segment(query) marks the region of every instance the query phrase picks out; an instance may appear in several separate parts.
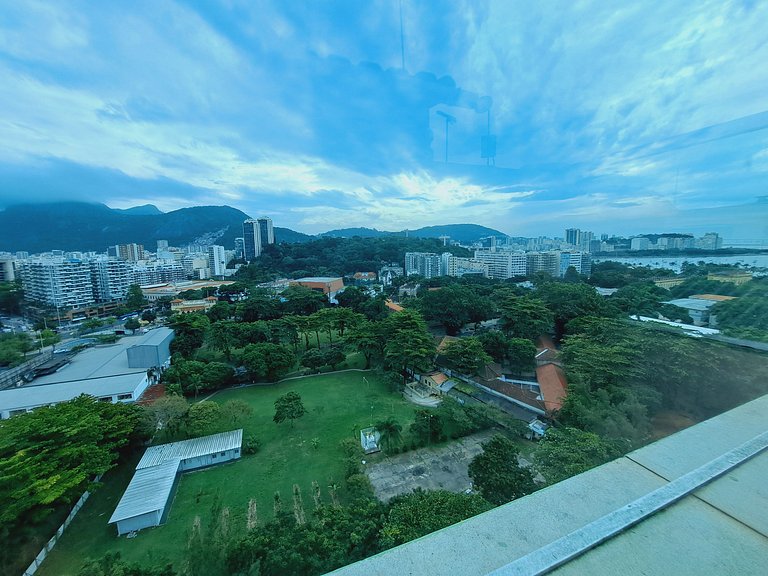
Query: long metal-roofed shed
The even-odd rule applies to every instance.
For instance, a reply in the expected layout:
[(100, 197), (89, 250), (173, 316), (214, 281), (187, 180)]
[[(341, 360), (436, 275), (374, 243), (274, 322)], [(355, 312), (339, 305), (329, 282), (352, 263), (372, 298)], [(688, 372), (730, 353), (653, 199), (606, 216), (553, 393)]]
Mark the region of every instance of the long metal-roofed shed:
[(118, 536), (162, 524), (167, 515), (172, 494), (178, 478), (182, 472), (206, 467), (237, 459), (241, 456), (242, 437), (243, 429), (231, 431), (152, 447), (148, 448), (137, 466), (135, 473), (108, 523), (117, 525)]

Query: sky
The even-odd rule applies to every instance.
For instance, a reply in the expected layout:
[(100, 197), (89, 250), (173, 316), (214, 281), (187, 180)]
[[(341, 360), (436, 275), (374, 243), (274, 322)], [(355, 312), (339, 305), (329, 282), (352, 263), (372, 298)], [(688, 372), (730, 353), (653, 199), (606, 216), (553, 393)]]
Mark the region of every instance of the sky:
[[(768, 237), (768, 188), (768, 2), (715, 0), (650, 2), (471, 0), (322, 0), (303, 2), (286, 0), (132, 1), (96, 2), (25, 0), (0, 4), (0, 207), (33, 201), (86, 200), (121, 208), (150, 203), (165, 211), (196, 205), (231, 205), (254, 217), (269, 215), (277, 225), (308, 233), (359, 226), (390, 230), (466, 222), (489, 226), (514, 236), (562, 236), (566, 226), (622, 235), (664, 231), (719, 232), (728, 238)], [(481, 158), (481, 138), (490, 133), (497, 141), (494, 161)]]

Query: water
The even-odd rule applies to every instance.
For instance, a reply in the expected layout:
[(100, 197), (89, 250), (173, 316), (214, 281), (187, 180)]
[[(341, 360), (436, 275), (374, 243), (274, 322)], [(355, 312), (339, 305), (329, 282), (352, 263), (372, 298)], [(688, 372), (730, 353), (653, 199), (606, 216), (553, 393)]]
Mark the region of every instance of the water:
[(757, 268), (768, 269), (768, 254), (746, 254), (742, 255), (716, 256), (683, 256), (671, 257), (653, 256), (631, 257), (603, 257), (595, 258), (592, 262), (600, 262), (611, 261), (633, 266), (647, 266), (653, 268), (665, 268), (673, 270), (677, 273), (681, 273), (682, 263), (687, 262), (696, 264), (702, 261), (706, 263), (739, 265), (746, 268)]

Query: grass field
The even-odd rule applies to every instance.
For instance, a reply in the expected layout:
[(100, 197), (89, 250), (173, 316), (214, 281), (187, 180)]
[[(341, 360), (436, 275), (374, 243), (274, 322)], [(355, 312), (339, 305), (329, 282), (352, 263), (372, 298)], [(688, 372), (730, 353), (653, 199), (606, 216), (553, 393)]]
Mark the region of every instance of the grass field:
[[(219, 392), (211, 398), (219, 403), (235, 399), (246, 401), (253, 409), (253, 416), (245, 427), (245, 434), (255, 434), (263, 445), (258, 453), (233, 462), (201, 471), (184, 474), (181, 478), (167, 523), (163, 526), (142, 531), (133, 539), (117, 538), (115, 527), (106, 524), (133, 473), (136, 459), (122, 465), (104, 477), (105, 485), (89, 500), (39, 571), (44, 576), (76, 575), (85, 558), (98, 558), (108, 551), (119, 551), (125, 559), (153, 565), (161, 564), (165, 560), (178, 564), (184, 553), (189, 529), (196, 515), (200, 515), (203, 527), (207, 524), (210, 509), (216, 497), (230, 510), (232, 531), (244, 531), (249, 498), (256, 499), (258, 516), (261, 522), (272, 518), (274, 493), (279, 490), (284, 509), (292, 509), (292, 485), (299, 484), (307, 511), (312, 509), (312, 482), (317, 481), (321, 487), (323, 499), (330, 502), (327, 486), (332, 483), (343, 486), (343, 457), (338, 445), (343, 438), (359, 438), (358, 429), (392, 415), (406, 428), (412, 418), (415, 407), (387, 389), (371, 372), (352, 371), (290, 380), (274, 385), (247, 387)], [(275, 398), (290, 391), (299, 393), (308, 412), (291, 427), (290, 423), (276, 424), (272, 421)]]

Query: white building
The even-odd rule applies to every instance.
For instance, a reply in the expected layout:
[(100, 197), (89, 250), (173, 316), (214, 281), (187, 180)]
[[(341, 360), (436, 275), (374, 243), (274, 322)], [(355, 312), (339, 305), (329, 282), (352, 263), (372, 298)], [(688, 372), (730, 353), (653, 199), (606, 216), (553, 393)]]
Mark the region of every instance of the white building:
[(101, 302), (106, 302), (123, 299), (134, 279), (133, 269), (128, 263), (122, 260), (101, 256), (93, 259), (89, 262), (91, 273), (91, 278), (96, 301)]
[(76, 308), (85, 307), (95, 303), (94, 292), (91, 277), (91, 269), (89, 263), (81, 260), (69, 259), (62, 257), (49, 256), (32, 258), (22, 261), (19, 270), (27, 299), (62, 308)]
[(136, 468), (135, 473), (107, 524), (116, 524), (118, 536), (146, 528), (160, 525), (168, 514), (172, 494), (178, 475), (185, 471), (194, 470), (226, 462), (240, 458), (243, 430), (239, 429), (232, 431), (155, 446), (148, 448)]
[(488, 267), (488, 277), (495, 279), (507, 279), (516, 276), (525, 276), (527, 271), (527, 261), (526, 254), (522, 252), (478, 250), (474, 254), (474, 259), (486, 263)]
[(219, 245), (211, 245), (208, 250), (208, 267), (212, 276), (223, 276), (226, 272), (227, 259), (224, 247)]
[(82, 394), (90, 395), (100, 400), (112, 402), (136, 402), (149, 385), (153, 383), (170, 363), (170, 343), (175, 335), (172, 329), (159, 328), (142, 335), (124, 337), (114, 345), (87, 349), (73, 356), (67, 365), (53, 373), (37, 377), (29, 385), (20, 380), (18, 387), (0, 391), (0, 418), (5, 419), (37, 408), (71, 400)]
[(435, 253), (429, 253), (407, 252), (405, 255), (405, 264), (404, 268), (406, 277), (414, 274), (422, 276), (425, 278), (430, 278), (444, 275), (441, 264), (441, 257)]
[(441, 270), (443, 275), (458, 277), (466, 275), (480, 275), (484, 277), (488, 277), (488, 264), (479, 260), (475, 259), (458, 257), (454, 256), (449, 253), (443, 253), (441, 257)]
[(630, 250), (634, 251), (645, 250), (651, 249), (653, 246), (652, 242), (648, 238), (642, 237), (631, 238)]

